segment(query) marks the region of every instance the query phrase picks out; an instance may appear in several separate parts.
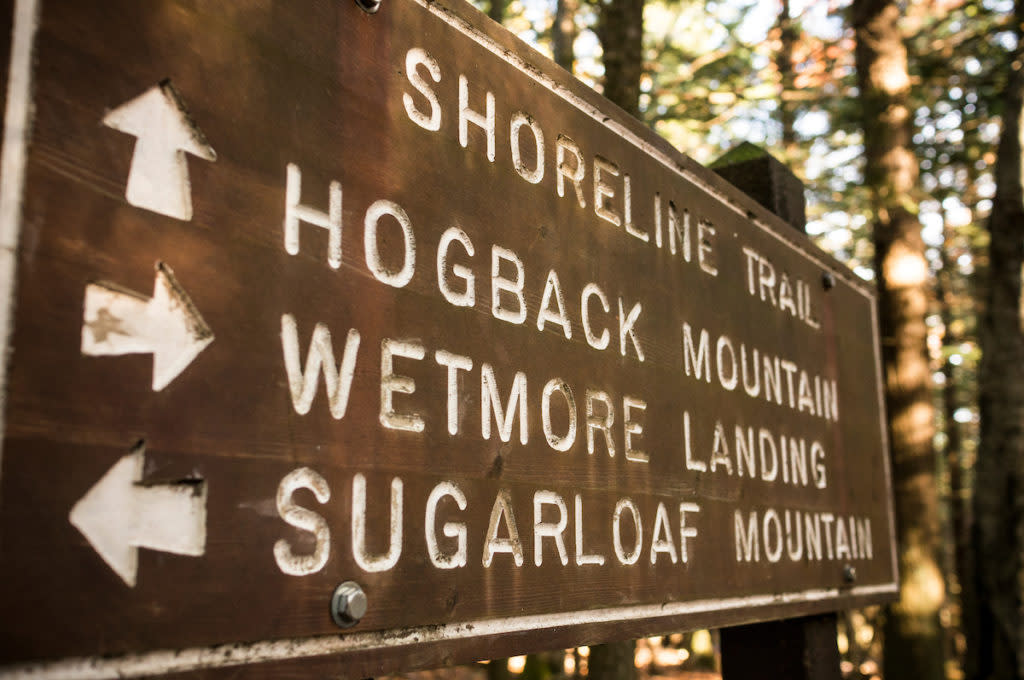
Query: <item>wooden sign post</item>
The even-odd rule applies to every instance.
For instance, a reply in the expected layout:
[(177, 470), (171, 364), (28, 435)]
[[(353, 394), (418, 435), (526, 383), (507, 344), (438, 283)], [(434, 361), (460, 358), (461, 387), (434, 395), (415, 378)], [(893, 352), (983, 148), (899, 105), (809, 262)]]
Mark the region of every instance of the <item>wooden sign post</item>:
[(885, 453), (874, 291), (770, 212), (669, 145), (460, 0), (387, 0), (372, 13), (353, 2), (197, 4), (173, 0), (87, 4), (19, 0), (0, 4), (11, 26), (0, 198), (0, 326), (6, 329), (0, 511), (0, 676), (58, 678), (140, 677), (192, 671), (368, 675), (681, 630), (802, 616), (888, 600), (897, 592), (891, 497)]

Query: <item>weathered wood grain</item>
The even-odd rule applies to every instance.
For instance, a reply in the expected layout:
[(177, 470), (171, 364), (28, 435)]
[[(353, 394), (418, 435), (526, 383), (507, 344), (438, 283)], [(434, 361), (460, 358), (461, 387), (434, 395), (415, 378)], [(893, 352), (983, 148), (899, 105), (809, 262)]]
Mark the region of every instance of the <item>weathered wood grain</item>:
[[(872, 291), (774, 217), (464, 4), (393, 0), (371, 17), (350, 2), (208, 4), (168, 2), (43, 3), (35, 64), (35, 122), (27, 173), (0, 490), (0, 665), (68, 677), (79, 659), (98, 658), (99, 673), (163, 673), (257, 662), (354, 676), (667, 631), (812, 613), (886, 599), (894, 586), (887, 462), (883, 453)], [(205, 484), (206, 548), (200, 557), (140, 549), (134, 588), (112, 571), (68, 517), (73, 507), (116, 462), (144, 443), (143, 485)], [(152, 355), (86, 356), (81, 351), (86, 287), (101, 281), (151, 297), (156, 263), (166, 263), (216, 337), (164, 390), (152, 390)], [(213, 162), (187, 156), (193, 216), (185, 222), (128, 204), (124, 192), (137, 139), (101, 124), (108, 112), (169, 78), (217, 157)], [(686, 375), (682, 324), (709, 331), (711, 353), (720, 335), (837, 382), (838, 421)], [(734, 518), (775, 509), (870, 519), (872, 558), (768, 561), (762, 540), (759, 563), (738, 561)], [(281, 322), (294, 317), (303, 366), (316, 324), (329, 326), (338, 362), (350, 328), (361, 338), (345, 417), (332, 418), (322, 376), (307, 415), (295, 410), (283, 358)], [(827, 486), (780, 484), (737, 474), (733, 435), (736, 424), (820, 442), (826, 452)], [(327, 563), (305, 577), (282, 574), (273, 547), (283, 539), (300, 555), (314, 552), (314, 535), (282, 520), (275, 501), (281, 479), (303, 466), (317, 472), (332, 490), (326, 503), (300, 489), (294, 502), (320, 515), (332, 534)], [(377, 280), (367, 264), (363, 218), (382, 199), (402, 207), (416, 236), (416, 258), (411, 280), (398, 288)], [(301, 203), (326, 213), (331, 181), (343, 186), (341, 267), (328, 265), (328, 230), (302, 223), (298, 255), (285, 249), (287, 165), (301, 168)], [(403, 551), (392, 569), (370, 573), (359, 566), (352, 549), (353, 481), (366, 479), (368, 552), (388, 551), (388, 486), (403, 481)], [(749, 293), (745, 248), (754, 248), (780, 272), (810, 284), (818, 330)], [(482, 436), (482, 365), (491, 365), (504, 404), (517, 371), (527, 377), (528, 441)], [(440, 531), (443, 521), (465, 523), (469, 551), (465, 566), (443, 570), (432, 565), (423, 523), (427, 497), (443, 481), (465, 493), (465, 512), (449, 497), (439, 506), (438, 535), (449, 555), (457, 542)], [(423, 433), (382, 426), (381, 346), (387, 338), (422, 346), (424, 359), (394, 358), (395, 374), (414, 379), (414, 393), (394, 392), (395, 412), (420, 416)], [(516, 253), (525, 270), (526, 323), (503, 322), (491, 309), (492, 245)], [(443, 233), (456, 225), (473, 241), (475, 256), (454, 245), (451, 262), (468, 265), (477, 279), (474, 306), (455, 307), (439, 292), (435, 256)], [(570, 385), (577, 408), (577, 437), (567, 452), (551, 448), (541, 427), (542, 388), (555, 377)], [(513, 164), (508, 130), (520, 110), (543, 131), (545, 176), (536, 184), (525, 181)], [(443, 113), (436, 133), (414, 123), (404, 103), (429, 112), (428, 99), (407, 78), (407, 54), (415, 47), (435, 58), (441, 77), (432, 87)], [(501, 552), (483, 566), (489, 518), (497, 495), (507, 492), (523, 542), (524, 564)], [(586, 390), (604, 390), (616, 404), (616, 456), (586, 450)], [(654, 194), (661, 195), (664, 229), (669, 200), (691, 216), (691, 261), (655, 243)], [(489, 161), (484, 131), (470, 123), (464, 149), (457, 124), (460, 73), (469, 84), (471, 106), (482, 111), (486, 91), (495, 96), (495, 161)], [(633, 565), (616, 558), (612, 535), (614, 507), (631, 499), (643, 519), (641, 554)], [(551, 537), (543, 539), (542, 565), (534, 563), (535, 497), (565, 502), (565, 566)], [(608, 211), (624, 218), (624, 174), (631, 176), (631, 220), (645, 242), (595, 214), (594, 156), (613, 162), (621, 174), (606, 171)], [(370, 609), (356, 627), (340, 631), (327, 610), (335, 585), (357, 580), (367, 592)], [(707, 461), (718, 420), (728, 436), (733, 471), (686, 469), (684, 412), (690, 412), (695, 457)], [(569, 136), (586, 164), (582, 208), (570, 181), (557, 193), (555, 150), (559, 134)], [(438, 349), (472, 358), (473, 369), (460, 373), (458, 434), (449, 434), (446, 369), (435, 360)], [(550, 270), (558, 274), (573, 338), (551, 321), (541, 333), (536, 322)], [(609, 349), (594, 349), (581, 323), (581, 291), (590, 282), (606, 293), (609, 311), (590, 301), (596, 332), (609, 328)], [(392, 216), (380, 219), (381, 266), (393, 280), (402, 266), (402, 233)], [(635, 440), (650, 462), (626, 460), (622, 398), (645, 400)], [(674, 556), (650, 553), (659, 503), (665, 505)], [(619, 299), (625, 310), (643, 304), (636, 330), (645, 360), (619, 332)], [(605, 556), (604, 565), (576, 564), (575, 495), (583, 502), (584, 552)], [(686, 560), (681, 559), (680, 503), (698, 504)], [(710, 275), (698, 263), (697, 220), (715, 226), (704, 240)], [(551, 427), (564, 434), (568, 411), (555, 394)], [(521, 165), (536, 167), (529, 127), (523, 128)], [(542, 502), (542, 522), (556, 522), (558, 506)], [(847, 561), (859, 570), (856, 583), (843, 581)], [(827, 292), (819, 284), (826, 269), (838, 282)], [(621, 542), (634, 541), (627, 511)], [(498, 304), (507, 312), (517, 306), (507, 292)]]

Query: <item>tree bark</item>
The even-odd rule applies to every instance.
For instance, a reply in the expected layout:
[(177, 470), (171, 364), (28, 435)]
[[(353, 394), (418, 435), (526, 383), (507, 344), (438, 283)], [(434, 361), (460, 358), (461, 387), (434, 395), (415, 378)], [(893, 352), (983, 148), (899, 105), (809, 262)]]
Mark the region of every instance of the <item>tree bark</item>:
[(506, 12), (507, 0), (491, 0), (489, 7), (488, 16), (493, 20), (499, 23), (502, 23)]
[(590, 654), (588, 658), (588, 680), (630, 680), (637, 677), (634, 661), (636, 641), (628, 641), (592, 646), (590, 650)]
[(603, 53), (602, 61), (605, 69), (604, 86), (604, 96), (634, 116), (639, 117), (640, 82), (643, 71), (642, 49), (644, 0), (609, 0), (601, 4), (597, 30)]
[(511, 674), (508, 669), (508, 658), (491, 660), (487, 667), (487, 671), (486, 675), (488, 680), (511, 680)]
[(555, 14), (552, 25), (552, 47), (554, 62), (571, 73), (573, 72), (575, 59), (574, 44), (578, 33), (575, 22), (576, 14), (579, 7), (579, 0), (557, 0)]
[(865, 139), (865, 181), (871, 191), (875, 216), (874, 235), (886, 401), (889, 423), (900, 569), (900, 600), (888, 608), (885, 617), (885, 678), (943, 679), (944, 643), (939, 614), (946, 596), (942, 573), (935, 454), (933, 446), (934, 422), (929, 365), (926, 348), (926, 319), (929, 303), (929, 272), (912, 192), (917, 182), (917, 162), (911, 148), (912, 112), (908, 104), (910, 85), (906, 51), (899, 28), (900, 8), (893, 0), (855, 0), (851, 9), (856, 37), (856, 57)]
[(1003, 102), (1002, 127), (995, 170), (997, 187), (989, 223), (990, 239), (989, 276), (986, 311), (980, 329), (982, 356), (979, 378), (981, 429), (974, 498), (975, 608), (968, 640), (968, 677), (996, 680), (1024, 677), (1024, 615), (1022, 611), (1024, 583), (1024, 389), (1024, 335), (1021, 311), (1021, 268), (1024, 263), (1024, 200), (1022, 164), (1021, 125), (1024, 85), (1020, 28), (1024, 15), (1024, 4), (1019, 0), (1016, 5), (1018, 48), (1011, 56)]
[(776, 57), (776, 65), (780, 77), (779, 118), (781, 126), (781, 141), (787, 160), (792, 158), (796, 142), (795, 122), (796, 114), (794, 103), (790, 98), (789, 94), (795, 90), (793, 60), (796, 38), (796, 32), (790, 13), (790, 0), (782, 0), (782, 4), (777, 25), (780, 35), (780, 50)]
[[(959, 589), (961, 632), (966, 628), (965, 617), (973, 589), (967, 586), (973, 577), (970, 549), (971, 521), (970, 490), (968, 483), (968, 463), (961, 426), (956, 420), (956, 412), (966, 403), (959, 386), (960, 374), (952, 362), (946, 360), (942, 367), (944, 382), (942, 389), (943, 424), (946, 436), (945, 453), (950, 495), (950, 543), (951, 554), (946, 557), (948, 584), (955, 582)], [(957, 302), (965, 293), (957, 290), (957, 282), (962, 278), (955, 270), (956, 264), (951, 252), (956, 230), (946, 220), (944, 227), (944, 243), (942, 247), (937, 289), (945, 332), (944, 343), (948, 346), (960, 344), (964, 339), (957, 330), (958, 323), (962, 323), (962, 305)], [(957, 668), (964, 668), (962, 655), (955, 643), (955, 636), (950, 634), (947, 641), (948, 658), (956, 663)]]

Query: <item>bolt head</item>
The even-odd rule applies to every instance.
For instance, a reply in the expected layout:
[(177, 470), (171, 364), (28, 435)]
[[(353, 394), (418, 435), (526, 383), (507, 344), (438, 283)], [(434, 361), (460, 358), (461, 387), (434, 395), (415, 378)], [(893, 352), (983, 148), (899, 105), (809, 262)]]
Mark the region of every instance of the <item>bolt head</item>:
[(856, 581), (857, 577), (857, 572), (856, 568), (852, 565), (845, 565), (843, 569), (843, 579), (846, 584), (852, 584)]
[(829, 290), (835, 287), (836, 282), (835, 275), (831, 272), (827, 271), (822, 274), (822, 285), (825, 290)]
[(332, 619), (339, 627), (347, 628), (356, 625), (366, 613), (368, 605), (366, 594), (358, 584), (352, 581), (346, 581), (336, 588), (332, 597), (331, 608)]
[(361, 9), (370, 14), (375, 14), (379, 9), (381, 4), (381, 0), (355, 0), (356, 3)]

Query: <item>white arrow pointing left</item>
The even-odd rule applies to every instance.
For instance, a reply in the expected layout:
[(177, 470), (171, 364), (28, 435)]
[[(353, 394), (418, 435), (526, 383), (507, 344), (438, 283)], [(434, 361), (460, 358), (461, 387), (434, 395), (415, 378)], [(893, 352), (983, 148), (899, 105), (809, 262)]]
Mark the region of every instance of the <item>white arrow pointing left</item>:
[(131, 588), (137, 581), (139, 547), (182, 555), (201, 556), (205, 553), (207, 488), (204, 480), (191, 480), (177, 484), (146, 486), (140, 484), (144, 460), (144, 449), (141, 444), (132, 453), (121, 458), (73, 507), (69, 516), (70, 521), (84, 536), (109, 567)]
[(214, 335), (174, 276), (170, 268), (158, 261), (152, 299), (110, 283), (93, 283), (86, 286), (81, 350), (83, 354), (94, 356), (150, 353), (154, 354), (152, 390), (160, 391), (183, 371), (202, 350), (213, 341)]

